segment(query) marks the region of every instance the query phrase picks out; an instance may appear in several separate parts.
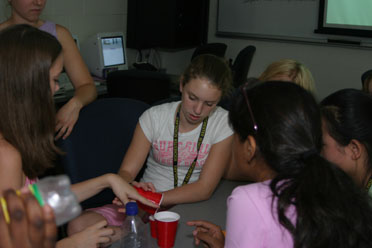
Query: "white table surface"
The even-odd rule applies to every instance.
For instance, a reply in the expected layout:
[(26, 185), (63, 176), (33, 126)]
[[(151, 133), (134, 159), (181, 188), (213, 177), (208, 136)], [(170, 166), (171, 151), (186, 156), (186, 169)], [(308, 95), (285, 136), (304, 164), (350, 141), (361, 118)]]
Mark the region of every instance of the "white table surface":
[[(223, 229), (225, 229), (226, 215), (226, 199), (231, 193), (234, 188), (238, 186), (247, 184), (247, 182), (242, 182), (225, 180), (221, 180), (221, 181), (211, 198), (209, 200), (196, 203), (185, 204), (181, 204), (174, 207), (169, 210), (177, 213), (181, 216), (176, 236), (175, 248), (186, 248), (195, 247), (192, 232), (194, 228), (187, 225), (186, 224), (187, 221), (196, 220), (207, 220), (218, 225)], [(119, 248), (119, 243), (116, 243), (111, 246), (111, 248)], [(198, 246), (202, 248), (202, 245)], [(155, 243), (155, 240), (152, 241)]]

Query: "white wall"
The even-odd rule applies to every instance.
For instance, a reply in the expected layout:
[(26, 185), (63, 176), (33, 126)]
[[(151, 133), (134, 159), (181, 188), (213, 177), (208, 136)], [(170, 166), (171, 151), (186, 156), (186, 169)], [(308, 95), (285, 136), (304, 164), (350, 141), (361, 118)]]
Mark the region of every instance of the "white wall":
[[(361, 88), (360, 76), (365, 71), (372, 68), (372, 49), (362, 49), (346, 47), (334, 47), (322, 45), (313, 45), (301, 43), (288, 43), (273, 41), (266, 41), (231, 38), (220, 38), (215, 35), (217, 19), (217, 0), (210, 0), (209, 33), (208, 38), (208, 42), (223, 42), (227, 44), (228, 48), (226, 54), (226, 58), (234, 59), (242, 48), (248, 45), (254, 45), (257, 49), (252, 62), (248, 76), (251, 77), (258, 77), (268, 64), (274, 61), (285, 58), (291, 58), (297, 60), (307, 66), (311, 71), (316, 82), (317, 94), (318, 99), (320, 100), (331, 93), (339, 89), (346, 88)], [(187, 65), (190, 60), (193, 49), (177, 52), (161, 52), (163, 63), (168, 72), (176, 74), (181, 72)]]
[[(351, 48), (289, 43), (283, 43), (272, 41), (265, 41), (230, 38), (219, 38), (215, 36), (217, 9), (217, 0), (210, 0), (209, 33), (208, 42), (225, 42), (228, 46), (226, 57), (234, 59), (240, 50), (248, 45), (255, 45), (257, 49), (250, 69), (249, 76), (258, 76), (264, 69), (267, 65), (273, 61), (284, 58), (293, 58), (305, 64), (312, 72), (316, 81), (318, 96), (320, 99), (338, 89), (349, 87), (356, 88), (361, 88), (360, 75), (365, 71), (372, 68), (372, 50), (366, 50)], [(83, 42), (87, 36), (99, 32), (122, 31), (126, 34), (127, 0), (48, 0), (47, 5), (44, 11), (42, 18), (50, 20), (65, 26), (74, 34), (78, 35), (80, 42)], [(167, 69), (167, 72), (173, 74), (180, 74), (190, 61), (193, 49), (178, 51), (158, 51), (161, 57), (162, 67)], [(10, 14), (6, 14), (6, 0), (0, 1), (0, 20), (4, 20)], [(128, 59), (130, 64), (135, 63), (136, 54), (136, 50), (128, 49)]]
[[(69, 29), (71, 33), (78, 36), (80, 43), (83, 43), (86, 38), (98, 32), (108, 32), (121, 31), (126, 33), (127, 7), (127, 0), (47, 0), (46, 6), (40, 19), (49, 20), (64, 26)], [(10, 8), (7, 4), (8, 0), (0, 0), (0, 21), (3, 21), (10, 16)], [(134, 57), (136, 53), (130, 51), (127, 59)]]
[(257, 48), (249, 73), (250, 77), (259, 76), (265, 67), (273, 61), (285, 58), (290, 58), (295, 59), (307, 66), (312, 72), (316, 82), (317, 92), (318, 98), (320, 99), (337, 90), (343, 88), (361, 88), (361, 84), (360, 77), (362, 73), (368, 69), (372, 69), (372, 50), (340, 47), (333, 47), (321, 45), (314, 45), (290, 43), (283, 43), (272, 41), (264, 41), (240, 39), (219, 38), (215, 36), (217, 11), (217, 0), (210, 0), (209, 35), (208, 42), (223, 42), (227, 44), (228, 48), (226, 54), (226, 58), (234, 58), (242, 48), (248, 45), (253, 45)]
[[(127, 5), (127, 0), (48, 0), (42, 16), (41, 18), (53, 21), (64, 26), (69, 29), (71, 33), (78, 35), (81, 42), (88, 36), (97, 32), (126, 31)], [(1, 0), (0, 9), (0, 19), (3, 21), (9, 14), (10, 7), (6, 7), (7, 0)]]

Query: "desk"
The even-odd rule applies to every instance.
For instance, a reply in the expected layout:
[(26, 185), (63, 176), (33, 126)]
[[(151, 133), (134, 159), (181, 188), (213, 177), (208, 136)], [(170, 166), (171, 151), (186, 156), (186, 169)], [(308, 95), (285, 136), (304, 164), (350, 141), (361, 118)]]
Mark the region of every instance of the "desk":
[[(223, 229), (225, 229), (226, 215), (227, 206), (226, 205), (226, 199), (231, 193), (234, 188), (238, 186), (247, 184), (247, 182), (242, 182), (225, 180), (221, 180), (221, 181), (214, 193), (210, 199), (206, 201), (195, 203), (185, 204), (181, 204), (174, 207), (169, 210), (177, 213), (181, 216), (176, 236), (175, 248), (186, 248), (195, 247), (192, 232), (195, 228), (186, 225), (186, 222), (192, 220), (207, 220), (215, 224), (219, 225)], [(111, 248), (119, 248), (119, 241), (111, 246)], [(198, 246), (202, 248), (202, 245)]]
[[(73, 97), (74, 93), (74, 88), (66, 90), (61, 90), (57, 92), (56, 93), (54, 96), (54, 102), (57, 104), (65, 103), (66, 102)], [(102, 96), (107, 94), (107, 87), (105, 83), (95, 83), (97, 91), (97, 96)]]

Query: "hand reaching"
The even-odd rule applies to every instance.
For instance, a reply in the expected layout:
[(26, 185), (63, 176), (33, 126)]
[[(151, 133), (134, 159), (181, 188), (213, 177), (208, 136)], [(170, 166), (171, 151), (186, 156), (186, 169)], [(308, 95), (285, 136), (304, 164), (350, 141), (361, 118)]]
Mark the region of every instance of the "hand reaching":
[(196, 246), (197, 245), (199, 245), (201, 241), (202, 241), (205, 247), (216, 248), (220, 248), (224, 247), (224, 243), (225, 239), (221, 229), (220, 227), (214, 224), (207, 221), (189, 221), (186, 225), (194, 226), (196, 227), (193, 233), (194, 238)]
[(141, 188), (146, 191), (149, 191), (156, 192), (155, 185), (154, 187), (153, 183), (149, 182), (138, 182), (134, 181), (133, 180), (132, 185), (136, 187)]
[(107, 244), (111, 242), (111, 238), (114, 234), (114, 230), (110, 228), (107, 228), (107, 221), (103, 220), (87, 228), (82, 231), (72, 235), (58, 242), (58, 248), (63, 248), (67, 247), (72, 248), (94, 248), (99, 247), (103, 244)]
[[(125, 181), (119, 176), (115, 174), (114, 176), (114, 173), (110, 179), (111, 188), (117, 197), (124, 205), (130, 200), (128, 199), (135, 200), (136, 200), (148, 206), (155, 208), (159, 208), (159, 205), (156, 204), (150, 201), (139, 194), (136, 189), (129, 184)], [(114, 199), (114, 203), (116, 204), (116, 202)]]

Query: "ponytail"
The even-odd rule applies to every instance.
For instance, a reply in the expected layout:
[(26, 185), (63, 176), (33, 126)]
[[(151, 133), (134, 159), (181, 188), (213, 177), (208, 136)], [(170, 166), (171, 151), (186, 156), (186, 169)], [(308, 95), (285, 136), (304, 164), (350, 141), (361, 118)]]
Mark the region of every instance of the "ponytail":
[[(298, 158), (288, 162), (298, 164), (295, 167), (302, 169), (282, 173), (271, 181), (270, 187), (273, 193), (273, 203), (277, 202), (277, 210), (279, 223), (285, 227), (292, 234), (294, 241), (294, 247), (336, 247), (340, 248), (345, 247), (372, 247), (372, 211), (370, 199), (365, 192), (360, 190), (350, 177), (337, 167), (327, 161), (318, 154), (310, 150), (309, 152), (302, 153)], [(297, 216), (296, 223), (292, 223), (287, 216), (288, 210), (292, 204), (296, 207)]]
[[(366, 192), (361, 190), (342, 170), (325, 160), (319, 153), (322, 147), (322, 122), (318, 104), (310, 93), (299, 86), (290, 82), (264, 82), (252, 88), (244, 88), (246, 95), (240, 94), (234, 100), (229, 113), (230, 122), (235, 132), (243, 142), (249, 136), (254, 137), (258, 148), (255, 154), (276, 174), (269, 185), (273, 194), (272, 201), (273, 216), (278, 216), (278, 222), (291, 233), (294, 241), (294, 247), (301, 248), (335, 247), (339, 248), (354, 247), (372, 248), (372, 206)], [(245, 104), (244, 96), (249, 99), (250, 105)], [(292, 213), (296, 213), (297, 219), (293, 218)], [(258, 131), (253, 127), (258, 126)]]

